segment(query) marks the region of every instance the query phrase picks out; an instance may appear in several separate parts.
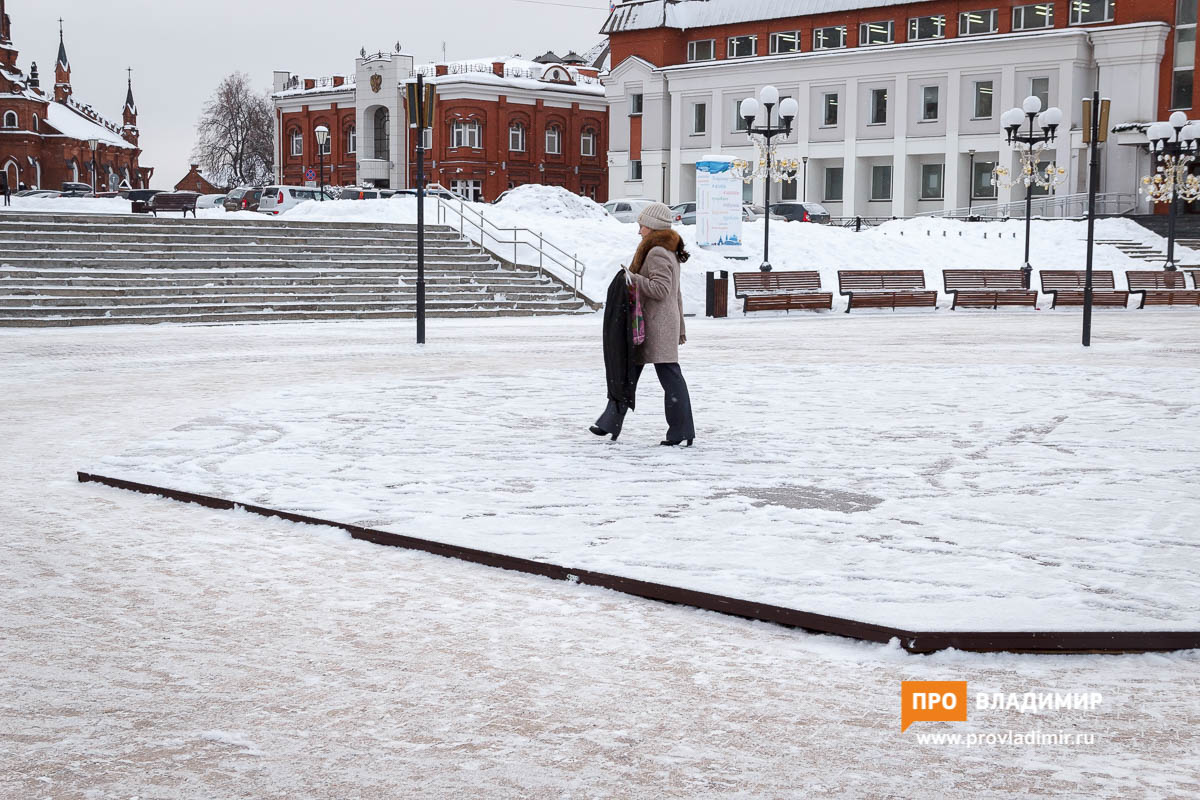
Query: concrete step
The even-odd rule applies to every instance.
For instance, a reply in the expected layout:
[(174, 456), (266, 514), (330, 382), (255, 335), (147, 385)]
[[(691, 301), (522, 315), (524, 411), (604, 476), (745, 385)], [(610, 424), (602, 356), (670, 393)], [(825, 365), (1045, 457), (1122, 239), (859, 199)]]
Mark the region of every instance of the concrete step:
[[(416, 303), (416, 291), (414, 287), (380, 291), (315, 294), (311, 293), (295, 294), (281, 291), (249, 293), (198, 293), (167, 295), (143, 293), (89, 297), (48, 295), (25, 296), (0, 296), (0, 309), (17, 308), (25, 309), (34, 308), (117, 308), (125, 306), (135, 306), (199, 308), (222, 305), (241, 305), (267, 306), (298, 304), (317, 307), (364, 303)], [(493, 302), (563, 302), (572, 300), (571, 293), (560, 289), (513, 291), (497, 291), (484, 286), (467, 290), (427, 292), (427, 301), (471, 305)]]
[[(166, 316), (145, 315), (128, 317), (22, 317), (0, 318), (0, 327), (67, 327), (124, 324), (206, 324), (265, 323), (362, 320), (406, 319), (415, 317), (415, 309), (385, 311), (253, 312), (236, 312), (185, 314)], [(584, 306), (576, 309), (553, 309), (549, 308), (521, 310), (505, 309), (427, 309), (427, 318), (461, 318), (527, 316), (572, 315), (592, 313)]]
[[(128, 282), (118, 286), (108, 284), (101, 286), (73, 283), (19, 283), (0, 281), (0, 295), (18, 297), (45, 296), (66, 297), (119, 297), (135, 294), (171, 295), (261, 293), (314, 294), (366, 293), (380, 291), (415, 289), (416, 281), (402, 281), (389, 279), (366, 283), (360, 281), (328, 282), (323, 284), (266, 281), (217, 283), (197, 281), (185, 283), (175, 282)], [(544, 280), (525, 280), (498, 278), (494, 280), (477, 281), (468, 278), (426, 279), (428, 291), (481, 290), (508, 292), (552, 290), (562, 289), (561, 284)]]
[[(34, 226), (95, 230), (101, 228), (128, 230), (164, 231), (175, 230), (195, 232), (210, 229), (227, 232), (237, 230), (260, 231), (328, 231), (334, 234), (355, 231), (379, 233), (390, 232), (416, 231), (416, 224), (349, 221), (343, 222), (309, 222), (280, 218), (264, 215), (260, 218), (232, 217), (205, 218), (157, 217), (141, 215), (66, 214), (0, 211), (0, 230)], [(434, 220), (427, 220), (427, 230), (454, 230), (450, 225), (437, 225)]]
[[(415, 257), (419, 245), (414, 241), (400, 241), (366, 245), (349, 245), (336, 243), (300, 244), (290, 242), (265, 244), (249, 243), (242, 244), (181, 242), (148, 243), (131, 241), (85, 242), (60, 242), (32, 239), (27, 241), (0, 241), (0, 258), (41, 253), (83, 258), (92, 257), (98, 253), (143, 253), (160, 254), (165, 257), (184, 255), (211, 255), (270, 257), (292, 254), (319, 254), (354, 258), (379, 254), (409, 254)], [(424, 250), (429, 258), (439, 254), (480, 253), (479, 247), (455, 240), (442, 239), (426, 242)]]
[[(401, 310), (415, 307), (415, 298), (408, 300), (367, 300), (351, 302), (305, 302), (275, 298), (268, 302), (227, 303), (163, 304), (124, 305), (108, 307), (78, 306), (0, 306), (0, 320), (35, 317), (39, 315), (82, 318), (87, 317), (117, 318), (143, 316), (161, 316), (219, 313), (248, 313)], [(556, 298), (529, 300), (486, 299), (466, 304), (454, 299), (427, 297), (426, 306), (428, 310), (450, 310), (461, 308), (480, 310), (553, 310), (572, 311), (583, 305), (582, 301)]]
[[(68, 229), (45, 229), (20, 227), (15, 229), (0, 229), (0, 241), (7, 242), (29, 241), (104, 243), (133, 242), (151, 244), (194, 243), (206, 246), (221, 244), (239, 245), (246, 244), (314, 244), (384, 245), (398, 243), (417, 243), (417, 232), (362, 232), (354, 234), (342, 234), (301, 231), (280, 232), (266, 231), (219, 231), (135, 232), (122, 228), (93, 231), (79, 231)], [(426, 242), (466, 242), (455, 232), (443, 230), (426, 230)]]
[[(181, 269), (248, 268), (329, 268), (353, 269), (360, 267), (397, 269), (416, 268), (416, 257), (377, 256), (345, 257), (306, 256), (294, 254), (286, 257), (272, 258), (260, 257), (224, 257), (204, 258), (192, 256), (179, 258), (100, 256), (92, 258), (66, 258), (53, 255), (10, 257), (0, 258), (0, 264), (17, 268), (50, 269), (77, 268), (143, 270), (167, 271)], [(494, 269), (500, 266), (487, 255), (469, 254), (438, 256), (437, 265), (443, 268), (456, 267), (479, 269)]]

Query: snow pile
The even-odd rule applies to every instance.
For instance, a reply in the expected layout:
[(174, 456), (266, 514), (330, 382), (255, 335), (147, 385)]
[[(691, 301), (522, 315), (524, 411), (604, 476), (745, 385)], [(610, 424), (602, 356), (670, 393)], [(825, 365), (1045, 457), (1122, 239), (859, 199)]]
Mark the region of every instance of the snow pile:
[(533, 215), (539, 217), (548, 216), (574, 220), (585, 219), (601, 219), (608, 216), (603, 207), (589, 198), (578, 195), (562, 187), (527, 184), (510, 190), (494, 207), (497, 211)]
[(33, 197), (15, 197), (11, 198), (10, 211), (85, 214), (132, 214), (130, 201), (122, 198), (101, 198)]

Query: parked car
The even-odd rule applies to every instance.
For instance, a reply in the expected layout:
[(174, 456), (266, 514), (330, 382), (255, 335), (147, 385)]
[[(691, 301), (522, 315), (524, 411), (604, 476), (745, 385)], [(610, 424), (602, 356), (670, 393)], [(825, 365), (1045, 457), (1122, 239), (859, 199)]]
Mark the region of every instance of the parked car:
[(408, 197), (415, 198), (419, 195), (416, 189), (399, 189), (393, 191), (391, 197), (394, 198), (404, 198)]
[[(762, 219), (765, 214), (765, 206), (746, 204), (743, 207), (743, 221), (756, 221)], [(786, 218), (777, 213), (775, 206), (772, 206), (771, 219), (785, 221)]]
[(106, 191), (104, 192), (99, 192), (94, 195), (97, 198), (104, 199), (108, 199), (119, 198), (122, 194), (118, 191)]
[(63, 182), (60, 196), (72, 198), (87, 197), (94, 197), (95, 195), (91, 186), (87, 184), (75, 182)]
[(261, 213), (276, 215), (295, 207), (304, 202), (318, 200), (319, 190), (315, 188), (283, 186), (276, 185), (263, 187), (258, 210)]
[(391, 190), (384, 190), (368, 187), (359, 187), (351, 186), (343, 188), (338, 196), (338, 199), (347, 200), (358, 200), (385, 199), (394, 195)]
[(829, 224), (831, 216), (825, 207), (817, 203), (784, 202), (772, 205), (772, 212), (790, 221), (809, 222), (820, 224)]
[(150, 213), (151, 209), (150, 203), (152, 198), (164, 190), (142, 189), (136, 190), (131, 190), (126, 193), (126, 199), (130, 200), (132, 213)]
[(222, 207), (227, 195), (221, 194), (210, 194), (199, 197), (197, 201), (197, 209), (206, 209)]
[(634, 223), (642, 210), (655, 201), (646, 199), (624, 199), (626, 200), (611, 201), (603, 205), (606, 211), (621, 222)]
[(670, 208), (674, 216), (674, 223), (684, 225), (696, 225), (696, 218), (697, 204), (694, 202), (685, 202)]
[(262, 188), (252, 187), (239, 187), (226, 194), (223, 206), (227, 212), (240, 211), (258, 211), (262, 192)]
[(40, 189), (28, 189), (18, 192), (13, 196), (20, 197), (58, 197), (62, 193), (56, 190)]

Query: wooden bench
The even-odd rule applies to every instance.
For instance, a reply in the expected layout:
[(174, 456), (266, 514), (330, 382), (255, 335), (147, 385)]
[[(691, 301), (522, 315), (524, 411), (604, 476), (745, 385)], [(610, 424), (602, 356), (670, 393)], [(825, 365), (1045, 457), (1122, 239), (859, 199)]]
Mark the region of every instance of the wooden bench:
[[(1150, 271), (1127, 271), (1126, 275), (1130, 294), (1141, 294), (1141, 301), (1138, 308), (1144, 308), (1147, 304), (1173, 306), (1181, 305), (1192, 306), (1200, 306), (1200, 289), (1188, 289), (1185, 274), (1177, 271), (1154, 270)], [(1194, 281), (1197, 276), (1193, 274)]]
[(150, 200), (150, 209), (156, 217), (159, 211), (169, 212), (174, 211), (181, 211), (184, 218), (189, 210), (196, 218), (196, 205), (199, 195), (191, 192), (176, 192), (170, 193), (165, 192), (154, 195)]
[(997, 308), (1001, 306), (1025, 306), (1036, 307), (1038, 295), (1037, 291), (1025, 287), (1023, 270), (983, 269), (976, 270), (953, 269), (943, 271), (945, 291), (953, 297), (952, 310), (958, 307), (971, 308)]
[[(1052, 308), (1062, 305), (1067, 306), (1082, 306), (1084, 301), (1085, 270), (1041, 270), (1040, 275), (1042, 292), (1052, 296)], [(1114, 275), (1112, 271), (1099, 271), (1093, 270), (1093, 305), (1103, 307), (1127, 307), (1129, 291), (1119, 291), (1115, 289)]]
[(872, 308), (936, 307), (937, 295), (936, 290), (925, 290), (924, 272), (920, 270), (843, 270), (838, 272), (840, 293), (848, 297), (847, 314), (853, 307)]
[(735, 297), (744, 300), (743, 312), (770, 310), (832, 310), (832, 292), (821, 292), (820, 272), (814, 271), (767, 272), (754, 272), (734, 273)]

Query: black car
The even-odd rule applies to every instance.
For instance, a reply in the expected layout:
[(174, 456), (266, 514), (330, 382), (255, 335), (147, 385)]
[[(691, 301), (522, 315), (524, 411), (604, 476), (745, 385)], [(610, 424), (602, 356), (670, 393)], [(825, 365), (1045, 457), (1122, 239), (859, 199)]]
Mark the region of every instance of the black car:
[(226, 212), (239, 211), (258, 211), (262, 192), (262, 188), (250, 187), (239, 187), (228, 193), (222, 204)]
[(789, 221), (810, 222), (821, 224), (829, 224), (831, 220), (831, 215), (823, 206), (817, 203), (785, 202), (771, 205), (771, 211), (773, 216), (777, 215)]
[(86, 197), (94, 197), (95, 193), (90, 185), (84, 183), (74, 182), (62, 182), (61, 197), (73, 198)]
[(130, 190), (123, 193), (127, 199), (131, 201), (131, 209), (132, 213), (150, 213), (150, 199), (164, 190), (140, 189), (142, 190)]

